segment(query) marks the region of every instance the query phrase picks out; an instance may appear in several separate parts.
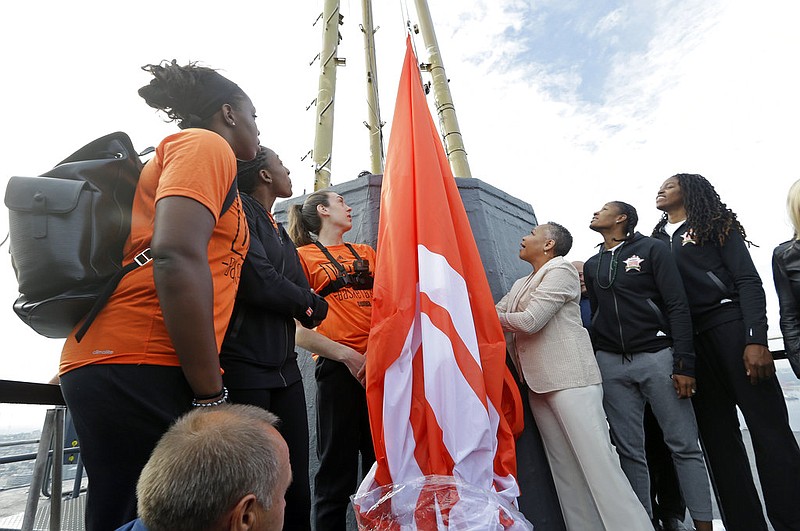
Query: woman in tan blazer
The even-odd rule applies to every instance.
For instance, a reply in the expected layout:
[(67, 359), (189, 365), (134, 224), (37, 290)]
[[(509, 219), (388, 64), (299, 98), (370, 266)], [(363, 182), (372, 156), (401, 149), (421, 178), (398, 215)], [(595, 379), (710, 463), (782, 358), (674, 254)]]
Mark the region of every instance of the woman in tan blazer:
[(496, 306), (503, 329), (512, 333), (509, 348), (520, 375), (528, 387), (528, 399), (542, 438), (560, 501), (565, 522), (569, 530), (591, 531), (622, 530), (645, 531), (652, 528), (651, 522), (620, 467), (618, 458), (610, 442), (602, 401), (601, 378), (588, 334), (582, 326), (579, 307), (580, 285), (576, 268), (563, 257), (573, 245), (569, 231), (559, 224), (549, 222), (535, 228), (522, 239), (519, 257), (534, 266), (531, 274), (517, 281)]

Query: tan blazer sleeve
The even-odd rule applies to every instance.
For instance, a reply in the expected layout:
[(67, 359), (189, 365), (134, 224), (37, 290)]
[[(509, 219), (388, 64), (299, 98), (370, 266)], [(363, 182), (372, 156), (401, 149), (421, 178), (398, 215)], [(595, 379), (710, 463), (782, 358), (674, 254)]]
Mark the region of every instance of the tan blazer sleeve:
[(532, 334), (539, 332), (547, 323), (563, 306), (566, 302), (575, 298), (577, 294), (575, 290), (580, 286), (574, 282), (574, 275), (566, 268), (556, 267), (545, 271), (540, 283), (534, 287), (529, 297), (526, 307), (521, 311), (504, 313), (499, 315), (504, 330)]

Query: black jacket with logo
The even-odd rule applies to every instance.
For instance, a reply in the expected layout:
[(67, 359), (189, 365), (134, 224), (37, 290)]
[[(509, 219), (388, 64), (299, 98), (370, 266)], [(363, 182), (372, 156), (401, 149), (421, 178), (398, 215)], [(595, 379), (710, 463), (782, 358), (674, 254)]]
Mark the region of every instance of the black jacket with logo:
[(723, 323), (742, 319), (746, 330), (746, 343), (767, 345), (766, 299), (762, 283), (743, 238), (738, 231), (731, 231), (724, 245), (711, 242), (698, 246), (693, 238), (691, 229), (684, 223), (674, 233), (672, 238), (661, 228), (653, 236), (670, 245), (683, 281), (690, 307), (695, 333), (700, 333)]
[(592, 338), (595, 349), (627, 355), (643, 352), (653, 352), (669, 347), (673, 348), (673, 373), (694, 377), (694, 353), (691, 322), (688, 304), (679, 273), (668, 247), (661, 242), (638, 233), (612, 252), (605, 250), (587, 260), (584, 266), (584, 276), (592, 308)]
[(220, 354), (220, 362), (224, 372), (223, 379), (227, 387), (244, 389), (285, 387), (301, 379), (295, 348), (295, 318), (305, 326), (312, 327), (327, 315), (327, 302), (310, 290), (294, 245), (282, 225), (276, 230), (262, 205), (247, 194), (240, 194), (249, 226), (250, 246), (243, 265), (235, 304)]

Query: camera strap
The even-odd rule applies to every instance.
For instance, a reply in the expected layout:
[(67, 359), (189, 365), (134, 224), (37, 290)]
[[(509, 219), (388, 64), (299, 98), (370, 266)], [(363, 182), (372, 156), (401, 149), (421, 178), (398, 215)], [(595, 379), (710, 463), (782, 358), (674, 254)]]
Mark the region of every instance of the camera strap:
[[(336, 268), (339, 274), (338, 278), (328, 283), (323, 289), (318, 292), (318, 296), (324, 297), (331, 293), (343, 288), (347, 285), (347, 281), (344, 277), (347, 273), (345, 267), (335, 259), (325, 246), (318, 241), (313, 242), (330, 261), (332, 265)], [(350, 243), (345, 242), (344, 244), (352, 254), (356, 260), (361, 260), (361, 258)]]

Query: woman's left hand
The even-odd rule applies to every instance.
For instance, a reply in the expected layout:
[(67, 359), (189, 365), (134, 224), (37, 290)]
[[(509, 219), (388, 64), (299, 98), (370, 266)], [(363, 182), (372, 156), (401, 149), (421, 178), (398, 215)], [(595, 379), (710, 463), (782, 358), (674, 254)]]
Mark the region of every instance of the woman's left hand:
[(750, 380), (751, 384), (756, 385), (762, 381), (770, 379), (774, 375), (776, 371), (772, 354), (766, 346), (755, 344), (748, 344), (745, 348), (743, 355), (744, 366), (746, 371), (746, 375)]
[(672, 374), (673, 385), (679, 398), (684, 399), (693, 397), (696, 392), (696, 381), (694, 377), (676, 374)]

